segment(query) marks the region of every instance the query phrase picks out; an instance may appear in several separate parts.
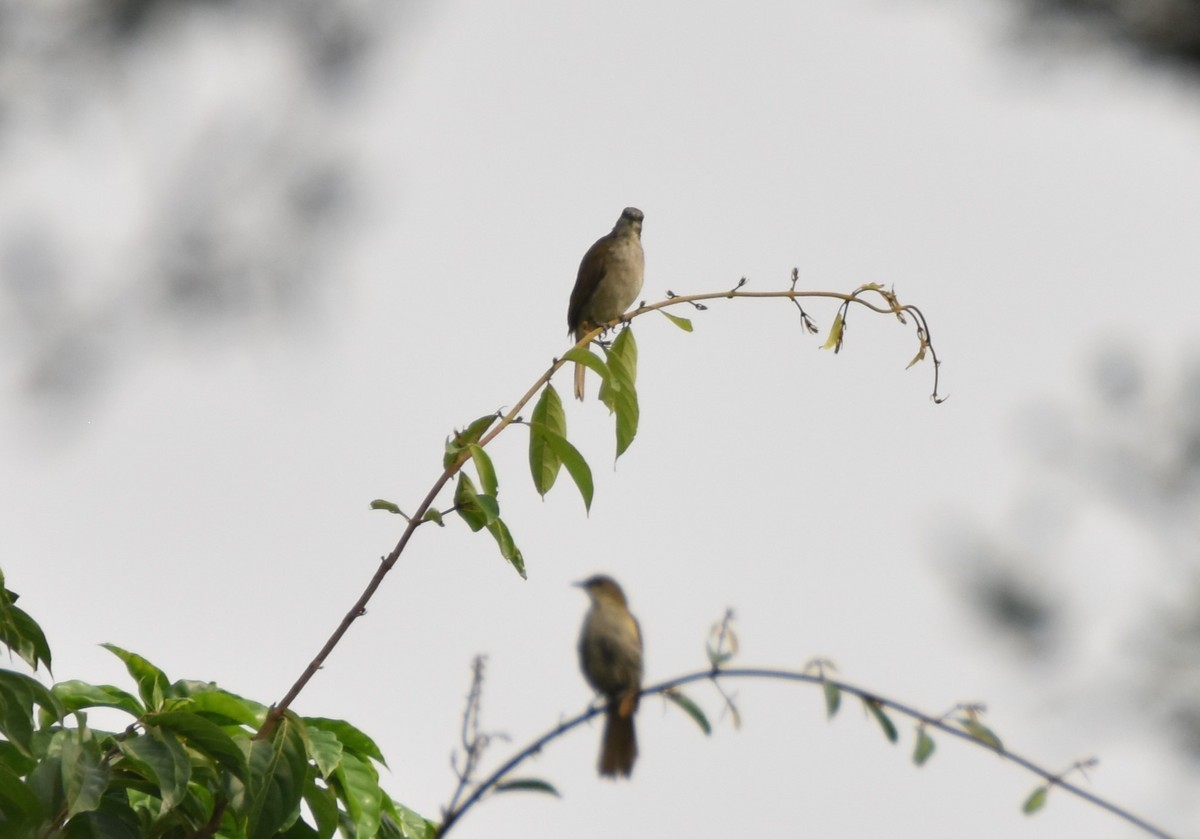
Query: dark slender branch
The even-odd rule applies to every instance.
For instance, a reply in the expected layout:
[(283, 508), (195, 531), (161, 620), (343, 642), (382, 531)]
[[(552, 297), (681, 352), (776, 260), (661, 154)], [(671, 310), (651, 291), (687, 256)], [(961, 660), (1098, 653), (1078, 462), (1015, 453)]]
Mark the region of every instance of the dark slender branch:
[(272, 733), (285, 712), (301, 691), (321, 667), (353, 623), (357, 619), (366, 613), (366, 607), (387, 574), (397, 562), (415, 531), (424, 521), (425, 514), (448, 481), (458, 472), (466, 459), (466, 455), (445, 470), (436, 481), (409, 521), (397, 544), (390, 554), (383, 560), (359, 597), (347, 612), (325, 643), (282, 699), (272, 707), (254, 739), (263, 739)]
[[(688, 684), (701, 681), (744, 678), (795, 681), (816, 685), (833, 684), (844, 693), (889, 709), (908, 717), (929, 728), (933, 728), (978, 747), (982, 747), (1017, 765), (1046, 782), (1104, 810), (1157, 839), (1174, 839), (1171, 834), (1126, 810), (1066, 780), (1063, 773), (1051, 772), (1031, 760), (1004, 748), (998, 748), (945, 721), (946, 717), (933, 717), (912, 707), (845, 682), (826, 678), (821, 675), (770, 668), (714, 668), (679, 676), (643, 689), (642, 696), (662, 694)], [(569, 719), (537, 738), (508, 760), (476, 787), (457, 809), (449, 809), (436, 835), (440, 839), (459, 821), (464, 813), (491, 791), (517, 766), (541, 750), (545, 745), (600, 713), (604, 708), (595, 705), (583, 713)], [(1093, 762), (1085, 761), (1073, 764), (1070, 771)]]

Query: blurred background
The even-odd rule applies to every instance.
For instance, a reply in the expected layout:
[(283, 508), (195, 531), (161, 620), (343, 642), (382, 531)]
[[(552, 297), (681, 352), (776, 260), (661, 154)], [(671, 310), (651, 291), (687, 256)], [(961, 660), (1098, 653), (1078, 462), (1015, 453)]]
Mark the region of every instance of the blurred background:
[[(524, 430), (512, 427), (490, 448), (500, 470), (502, 511), (529, 565), (525, 582), (461, 523), (422, 529), (370, 608), (294, 706), (298, 713), (346, 718), (374, 736), (390, 761), (389, 793), (432, 819), (447, 802), (472, 656), (488, 655), (483, 727), (500, 735), (490, 765), (590, 702), (573, 650), (586, 599), (568, 583), (603, 570), (622, 582), (644, 629), (650, 682), (704, 667), (704, 635), (728, 606), (737, 613), (742, 663), (800, 668), (815, 655), (834, 659), (841, 677), (934, 714), (977, 700), (1007, 746), (1055, 770), (1096, 754), (1086, 787), (1179, 835), (1195, 834), (1200, 757), (1200, 158), (1200, 5), (1192, 0), (849, 0), (839, 3), (548, 3), (170, 0), (30, 3), (0, 1), (0, 543), (7, 582), (49, 635), (57, 678), (129, 685), (105, 640), (139, 652), (175, 678), (204, 679), (265, 703), (282, 697), (396, 541), (403, 522), (367, 505), (381, 496), (412, 510), (440, 472), (441, 443), (454, 427), (515, 401), (567, 343), (565, 310), (580, 256), (629, 204), (645, 211), (646, 299), (731, 288), (782, 290), (795, 266), (803, 288), (836, 291), (882, 282), (928, 316), (949, 402), (931, 405), (932, 366), (904, 370), (917, 344), (894, 320), (853, 313), (841, 354), (823, 353), (785, 301), (729, 301), (694, 314), (690, 336), (657, 317), (638, 321), (642, 426), (636, 443), (614, 468), (611, 422), (596, 400), (566, 406), (571, 438), (591, 461), (598, 490), (589, 516), (565, 477), (543, 502), (528, 483)], [(752, 834), (1125, 837), (1136, 831), (1095, 808), (1056, 793), (1033, 819), (1019, 812), (1036, 779), (982, 751), (944, 740), (925, 769), (911, 766), (911, 725), (895, 748), (849, 703), (831, 724), (811, 687), (732, 683), (744, 725), (735, 731), (711, 688), (690, 692), (719, 722), (708, 740), (679, 712), (648, 701), (638, 717), (642, 756), (631, 784), (595, 779), (599, 726), (558, 741), (523, 772), (553, 781), (564, 798), (511, 794), (472, 811), (455, 829), (460, 836)], [(807, 311), (827, 330), (835, 308), (814, 303)]]

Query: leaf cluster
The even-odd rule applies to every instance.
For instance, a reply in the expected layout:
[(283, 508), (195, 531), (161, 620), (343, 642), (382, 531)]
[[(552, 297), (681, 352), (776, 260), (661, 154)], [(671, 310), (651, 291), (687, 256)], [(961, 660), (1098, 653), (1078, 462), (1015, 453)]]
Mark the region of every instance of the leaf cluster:
[[(220, 836), (235, 839), (328, 839), (337, 833), (347, 837), (432, 837), (435, 825), (393, 800), (380, 786), (378, 767), (386, 764), (377, 746), (366, 734), (342, 720), (284, 714), (268, 737), (256, 736), (267, 715), (268, 707), (205, 682), (169, 679), (163, 671), (138, 654), (111, 644), (102, 645), (125, 664), (134, 690), (73, 680), (46, 686), (31, 675), (0, 669), (0, 835), (8, 839), (95, 839), (130, 839)], [(18, 597), (4, 586), (0, 575), (0, 641), (33, 669), (50, 666), (50, 650), (37, 623), (14, 604)], [(88, 716), (95, 708), (127, 717), (122, 731), (92, 727)]]

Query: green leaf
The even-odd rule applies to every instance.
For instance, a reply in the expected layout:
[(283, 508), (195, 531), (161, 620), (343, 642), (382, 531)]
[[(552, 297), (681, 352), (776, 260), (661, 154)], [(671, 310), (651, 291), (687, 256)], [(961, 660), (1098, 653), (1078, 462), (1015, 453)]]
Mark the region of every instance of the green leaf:
[(45, 744), (39, 744), (39, 754), (37, 763), (25, 778), (26, 785), (38, 798), (44, 811), (48, 814), (60, 813), (65, 809), (66, 803), (62, 787), (61, 742), (68, 734), (60, 729), (52, 733)]
[(498, 501), (495, 497), (481, 493), (476, 496), (476, 503), (485, 516), (485, 526), (499, 519), (500, 510)]
[(384, 510), (394, 514), (403, 515), (399, 506), (392, 502), (382, 499), (375, 499), (370, 504), (370, 509), (377, 510)]
[(684, 331), (689, 333), (693, 331), (693, 323), (688, 319), (667, 313), (665, 310), (659, 309), (659, 312), (678, 327)]
[(59, 698), (67, 712), (72, 712), (92, 707), (110, 707), (122, 710), (136, 718), (143, 714), (144, 708), (138, 699), (125, 691), (110, 685), (93, 685), (77, 680), (56, 683), (50, 690)]
[(438, 833), (438, 826), (402, 804), (396, 803), (395, 808), (399, 818), (400, 831), (404, 839), (435, 839)]
[(54, 720), (61, 719), (65, 712), (61, 704), (51, 691), (35, 679), (24, 674), (0, 669), (0, 733), (23, 754), (29, 756), (33, 755), (33, 710), (35, 705), (42, 707), (51, 714)]
[[(0, 767), (6, 767), (18, 776), (25, 776), (34, 769), (37, 764), (37, 758), (21, 753), (19, 749), (10, 742), (0, 738)], [(39, 753), (45, 751), (39, 749)]]
[(240, 780), (245, 780), (248, 767), (243, 749), (218, 725), (193, 710), (178, 710), (147, 715), (145, 722), (176, 733), (192, 749), (208, 758)]
[(1003, 751), (1003, 746), (1000, 740), (991, 729), (979, 722), (977, 719), (968, 716), (959, 718), (959, 722), (967, 733), (971, 735), (976, 740), (998, 751)]
[(875, 718), (879, 724), (888, 740), (893, 744), (897, 742), (898, 738), (898, 733), (894, 725), (884, 710), (882, 705), (878, 700), (869, 698), (864, 698), (863, 703), (866, 708)]
[(502, 520), (497, 519), (486, 526), (488, 530), (496, 540), (502, 555), (517, 571), (523, 579), (527, 578), (524, 559), (507, 526)]
[(339, 822), (339, 812), (335, 793), (327, 787), (318, 786), (314, 777), (310, 777), (306, 780), (303, 797), (316, 823), (316, 835), (321, 839), (330, 839), (336, 832)]
[(478, 418), (468, 425), (464, 431), (456, 431), (452, 438), (447, 438), (443, 463), (444, 468), (448, 468), (453, 465), (470, 445), (479, 441), (483, 435), (498, 418), (497, 414), (493, 413)]
[(442, 514), (438, 510), (431, 507), (432, 508), (427, 509), (424, 515), (423, 520), (435, 522), (440, 527), (445, 527), (445, 526)]
[(108, 786), (111, 772), (109, 766), (103, 761), (100, 747), (85, 726), (68, 733), (62, 741), (61, 764), (63, 789), (67, 805), (68, 817), (97, 809)]
[(565, 466), (580, 492), (586, 510), (590, 511), (594, 493), (594, 484), (590, 467), (582, 455), (567, 439), (548, 427), (536, 422), (530, 422), (531, 439), (538, 438), (545, 444), (545, 448), (552, 452), (555, 460)]
[(909, 369), (919, 362), (923, 361), (926, 355), (927, 343), (922, 342), (917, 353), (909, 363), (905, 369)]
[(61, 836), (65, 839), (144, 839), (144, 835), (137, 815), (127, 803), (110, 796), (102, 801), (99, 809), (77, 815), (68, 822)]
[(1046, 802), (1048, 794), (1048, 785), (1041, 785), (1032, 792), (1025, 801), (1022, 808), (1023, 812), (1027, 815), (1031, 815), (1037, 812), (1043, 808)]
[(308, 727), (310, 736), (313, 728), (334, 734), (346, 750), (361, 758), (369, 758), (387, 767), (385, 759), (374, 741), (359, 729), (349, 723), (342, 720), (319, 717), (305, 717), (302, 722)]
[(636, 388), (637, 348), (631, 327), (625, 327), (606, 351), (611, 377), (601, 387), (599, 397), (616, 416), (617, 459), (625, 452), (636, 436), (639, 420), (639, 408)]
[(33, 702), (31, 693), (21, 685), (8, 683), (9, 679), (5, 678), (0, 682), (0, 733), (24, 755), (33, 756)]
[(343, 745), (333, 732), (310, 725), (306, 729), (306, 746), (309, 756), (315, 763), (323, 778), (328, 778), (335, 770), (340, 762), (344, 751)]
[(702, 710), (693, 701), (680, 691), (676, 690), (664, 691), (663, 695), (688, 714), (696, 723), (705, 735), (711, 735), (711, 726)]
[(359, 839), (368, 839), (374, 837), (379, 828), (383, 795), (378, 782), (378, 773), (368, 761), (362, 760), (351, 754), (345, 754), (335, 774), (337, 784), (336, 791), (355, 827), (355, 836)]
[(460, 471), (455, 493), (455, 510), (473, 532), (477, 532), (498, 518), (499, 512), (499, 506), (494, 497), (479, 494), (469, 476)]
[(480, 480), (480, 486), (484, 495), (496, 497), (498, 493), (498, 483), (494, 467), (490, 458), (482, 448), (476, 444), (472, 443), (468, 447)]
[(601, 376), (602, 387), (610, 381), (611, 376), (608, 364), (588, 348), (573, 347), (562, 356), (562, 361), (573, 361), (584, 365)]
[(565, 438), (566, 432), (566, 420), (561, 399), (552, 385), (546, 384), (532, 414), (529, 454), (530, 469), (535, 489), (543, 498), (555, 482), (561, 465), (561, 460), (547, 443), (545, 437), (536, 431), (535, 427), (548, 429)]
[(522, 778), (498, 782), (494, 787), (494, 791), (500, 793), (518, 791), (529, 791), (549, 794), (558, 797), (562, 797), (557, 789), (549, 783), (541, 779), (533, 778)]
[(0, 764), (0, 824), (8, 826), (18, 835), (17, 828), (26, 825), (30, 826), (42, 820), (44, 812), (40, 799), (30, 786), (23, 781), (20, 776), (6, 765)]
[(839, 352), (843, 340), (844, 324), (844, 319), (843, 314), (839, 311), (835, 318), (826, 342), (820, 349), (833, 349), (835, 353)]
[(219, 724), (230, 723), (257, 729), (266, 719), (267, 707), (261, 704), (221, 689), (214, 688), (189, 694), (193, 709)]
[(935, 741), (929, 736), (924, 725), (917, 726), (917, 738), (914, 750), (913, 759), (914, 764), (919, 767), (924, 765), (935, 750)]
[(44, 634), (37, 622), (23, 610), (14, 605), (19, 596), (5, 587), (3, 575), (0, 571), (0, 641), (35, 670), (41, 662), (49, 670), (51, 666), (51, 652)]
[(379, 839), (401, 839), (401, 831), (400, 826), (401, 816), (396, 803), (387, 793), (381, 791), (381, 812), (382, 816)]
[(822, 682), (823, 691), (828, 720), (832, 719), (837, 713), (840, 707), (841, 697), (841, 690), (838, 684), (827, 680)]
[(274, 836), (294, 816), (308, 778), (308, 765), (303, 742), (298, 730), (302, 724), (294, 714), (287, 712), (283, 717), (269, 739), (255, 740), (251, 742), (245, 808), (248, 818), (247, 839), (266, 839)]
[(141, 656), (112, 644), (107, 643), (100, 645), (110, 651), (124, 662), (129, 673), (137, 683), (139, 694), (148, 708), (156, 711), (161, 707), (164, 694), (168, 687), (169, 681), (164, 673)]
[(158, 785), (163, 811), (171, 810), (185, 797), (191, 776), (191, 764), (185, 748), (171, 731), (148, 725), (143, 734), (116, 741), (116, 746), (129, 761), (143, 776)]

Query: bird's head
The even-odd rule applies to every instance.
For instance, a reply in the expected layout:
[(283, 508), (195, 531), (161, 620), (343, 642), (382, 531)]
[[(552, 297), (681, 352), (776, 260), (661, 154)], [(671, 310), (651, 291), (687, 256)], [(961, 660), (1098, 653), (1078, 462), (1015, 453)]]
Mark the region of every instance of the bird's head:
[(621, 587), (610, 577), (606, 575), (596, 575), (575, 584), (585, 590), (593, 602), (614, 602), (626, 607), (627, 602)]
[(614, 229), (615, 234), (627, 230), (629, 230), (640, 237), (644, 217), (643, 213), (640, 209), (633, 207), (627, 207), (623, 211)]

